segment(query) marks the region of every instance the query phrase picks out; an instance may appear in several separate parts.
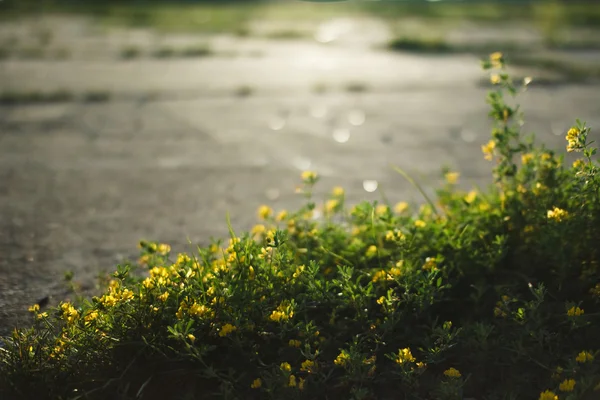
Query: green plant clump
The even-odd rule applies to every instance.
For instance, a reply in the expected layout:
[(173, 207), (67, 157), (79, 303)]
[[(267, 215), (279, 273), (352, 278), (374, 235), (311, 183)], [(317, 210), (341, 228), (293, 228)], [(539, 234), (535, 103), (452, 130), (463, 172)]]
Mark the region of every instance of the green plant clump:
[[(437, 199), (414, 209), (402, 202), (395, 205), (363, 203), (351, 208), (346, 205), (344, 189), (337, 187), (321, 206), (314, 201), (311, 190), (318, 180), (316, 172), (304, 171), (299, 189), (306, 197), (306, 205), (295, 212), (276, 212), (266, 205), (259, 208), (260, 223), (247, 234), (232, 233), (228, 242), (218, 241), (191, 254), (171, 255), (169, 245), (141, 241), (142, 257), (135, 265), (120, 265), (99, 297), (65, 302), (47, 311), (32, 305), (33, 327), (15, 330), (0, 349), (0, 398), (5, 399), (209, 398), (226, 399), (540, 399), (597, 399), (600, 395), (600, 268), (600, 175), (586, 124), (579, 122), (567, 132), (568, 151), (583, 155), (571, 166), (564, 166), (561, 157), (519, 133), (520, 109), (511, 103), (523, 86), (512, 82), (499, 52), (482, 62), (495, 86), (487, 98), (495, 124), (490, 142), (482, 146), (485, 158), (495, 163), (493, 184), (487, 191), (460, 191), (458, 173), (446, 172), (446, 183), (437, 191)], [(325, 218), (313, 218), (320, 207)]]

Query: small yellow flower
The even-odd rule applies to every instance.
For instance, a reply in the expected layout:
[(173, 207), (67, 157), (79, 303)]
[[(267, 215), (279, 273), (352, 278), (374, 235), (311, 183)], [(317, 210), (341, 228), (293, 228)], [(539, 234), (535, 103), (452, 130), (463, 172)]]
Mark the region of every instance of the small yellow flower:
[(558, 396), (553, 392), (549, 390), (546, 390), (540, 394), (539, 400), (558, 400)]
[(299, 340), (293, 340), (293, 339), (289, 341), (288, 344), (291, 347), (295, 347), (297, 348), (301, 346), (301, 341)]
[(251, 230), (251, 234), (254, 236), (262, 235), (266, 230), (266, 229), (265, 225), (261, 224), (256, 224), (258, 225), (253, 226)]
[(285, 210), (281, 210), (276, 217), (276, 220), (280, 222), (285, 220), (288, 216), (288, 212)]
[(302, 180), (306, 183), (314, 183), (317, 177), (317, 175), (315, 172), (311, 171), (303, 171), (301, 175)]
[(280, 369), (283, 371), (290, 372), (291, 370), (291, 365), (289, 363), (285, 362), (280, 364)]
[(490, 82), (494, 85), (496, 85), (500, 83), (501, 82), (501, 78), (499, 74), (492, 74), (490, 77)]
[(237, 327), (233, 325), (228, 323), (223, 326), (220, 331), (219, 334), (220, 337), (224, 337), (237, 330)]
[(343, 188), (339, 186), (337, 186), (333, 188), (332, 192), (333, 196), (339, 197), (343, 196), (345, 192)]
[(257, 212), (259, 218), (264, 220), (271, 216), (273, 213), (273, 212), (272, 208), (266, 205), (261, 205), (263, 206), (260, 206)]
[(397, 214), (401, 214), (407, 210), (409, 206), (407, 202), (399, 202), (394, 206), (394, 210)]
[(294, 375), (290, 375), (289, 380), (288, 386), (291, 387), (295, 387), (297, 386), (296, 377)]
[(461, 373), (456, 369), (452, 367), (444, 371), (444, 375), (451, 378), (459, 378), (461, 377)]
[(482, 151), (486, 160), (491, 161), (493, 157), (493, 152), (496, 146), (496, 142), (492, 140), (491, 140), (486, 144), (481, 146)]
[(374, 245), (370, 245), (372, 246), (369, 246), (365, 254), (367, 256), (365, 257), (371, 258), (377, 255), (377, 247)]
[(503, 54), (500, 52), (495, 52), (490, 54), (489, 59), (492, 64), (494, 67), (498, 67), (502, 66), (503, 62)]
[(524, 153), (526, 154), (522, 154), (521, 157), (522, 164), (525, 165), (529, 163), (533, 160), (534, 157), (532, 153)]
[(589, 352), (587, 351), (583, 351), (579, 353), (576, 358), (576, 361), (580, 363), (592, 362), (594, 360), (594, 356)]
[(445, 178), (448, 183), (451, 184), (456, 184), (459, 178), (460, 174), (457, 172), (449, 172), (445, 174)]
[(344, 350), (342, 350), (339, 355), (338, 355), (334, 361), (335, 366), (336, 365), (343, 366), (347, 365), (350, 361), (350, 357), (348, 353)]
[(426, 223), (422, 220), (419, 219), (414, 222), (415, 227), (420, 228), (422, 228), (426, 226)]
[(555, 206), (552, 210), (548, 210), (547, 213), (547, 218), (559, 222), (563, 220), (569, 216), (567, 211), (559, 208)]
[(35, 304), (31, 306), (28, 309), (29, 312), (35, 313), (39, 311), (40, 309), (40, 308), (39, 304)]
[(567, 311), (567, 315), (571, 317), (576, 316), (580, 316), (584, 314), (584, 310), (578, 307), (572, 307)]
[(386, 241), (394, 241), (396, 240), (396, 236), (393, 231), (389, 230), (391, 231), (387, 231), (385, 237)]
[(325, 206), (325, 210), (329, 213), (330, 213), (336, 210), (340, 203), (339, 200), (335, 199), (330, 199), (326, 202)]
[(559, 386), (559, 390), (563, 392), (571, 392), (573, 391), (576, 384), (576, 381), (573, 379), (565, 379)]
[(262, 382), (260, 378), (256, 378), (252, 383), (250, 387), (253, 389), (257, 389), (261, 387), (262, 386)]
[(301, 378), (299, 378), (298, 384), (298, 388), (299, 390), (303, 390), (305, 385), (305, 379)]
[(582, 159), (578, 159), (573, 162), (572, 167), (576, 169), (581, 169), (585, 164), (585, 163)]
[(408, 362), (415, 362), (416, 360), (412, 354), (410, 348), (399, 349), (395, 362), (399, 364), (402, 364)]
[(316, 368), (316, 364), (314, 361), (310, 360), (305, 360), (305, 361), (301, 363), (301, 371), (304, 371), (310, 373), (314, 372), (315, 368)]
[(166, 300), (167, 300), (169, 296), (169, 292), (165, 292), (159, 296), (158, 295), (158, 299), (162, 302), (166, 302)]
[(422, 369), (426, 368), (426, 364), (423, 362), (417, 362), (416, 364), (417, 368)]
[(385, 296), (381, 296), (381, 297), (377, 299), (377, 304), (382, 305), (384, 304), (386, 299)]
[(473, 190), (472, 189), (464, 198), (465, 202), (466, 202), (469, 204), (473, 203), (475, 200), (477, 196), (477, 192)]
[(190, 343), (194, 343), (196, 339), (194, 335), (192, 334), (189, 334), (187, 335), (188, 339), (192, 342)]

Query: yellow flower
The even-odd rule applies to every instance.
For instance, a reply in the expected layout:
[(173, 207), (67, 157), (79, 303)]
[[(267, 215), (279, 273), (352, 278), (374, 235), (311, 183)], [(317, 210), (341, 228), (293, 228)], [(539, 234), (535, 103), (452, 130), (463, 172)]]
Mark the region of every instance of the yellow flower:
[(473, 190), (472, 189), (464, 198), (465, 202), (466, 202), (469, 204), (473, 203), (475, 200), (477, 196), (477, 192)]
[(335, 199), (331, 199), (327, 201), (325, 205), (325, 210), (329, 213), (335, 211), (339, 204), (339, 200)]
[(589, 352), (587, 351), (583, 351), (579, 353), (576, 358), (576, 361), (580, 363), (592, 362), (594, 360), (594, 356)]
[(489, 59), (492, 64), (494, 67), (498, 67), (502, 66), (503, 62), (503, 54), (500, 52), (495, 52), (490, 54)]
[(228, 324), (223, 325), (219, 333), (220, 338), (221, 337), (224, 337), (237, 330), (237, 327), (231, 324), (227, 323)]
[(445, 174), (445, 178), (446, 180), (449, 184), (456, 184), (460, 175), (458, 172), (449, 172)]
[(496, 146), (496, 145), (495, 141), (491, 140), (486, 144), (481, 146), (482, 151), (486, 160), (491, 161), (493, 157), (493, 152)]
[(581, 169), (585, 164), (585, 163), (582, 159), (578, 159), (573, 162), (572, 167), (576, 169)]
[(461, 373), (456, 369), (452, 367), (444, 371), (444, 375), (451, 378), (459, 378), (461, 377)]
[(251, 387), (253, 389), (257, 389), (261, 387), (262, 386), (262, 382), (260, 378), (257, 378), (252, 382)]
[(426, 366), (427, 365), (423, 362), (417, 362), (416, 364), (417, 368), (422, 369), (424, 369)]
[(578, 307), (572, 307), (567, 311), (567, 315), (571, 317), (576, 316), (580, 316), (584, 314), (584, 310)]
[(422, 220), (419, 219), (414, 222), (415, 227), (420, 228), (422, 228), (426, 226), (426, 223)]
[(85, 315), (84, 319), (86, 322), (90, 322), (97, 319), (98, 315), (99, 315), (97, 311), (91, 311)]
[(396, 236), (392, 230), (386, 232), (385, 239), (388, 241), (392, 241), (396, 240)]
[(377, 206), (375, 210), (375, 214), (379, 216), (384, 215), (388, 210), (388, 206), (386, 205), (381, 204)]
[(75, 322), (79, 317), (79, 312), (69, 303), (64, 303), (60, 305), (63, 312), (63, 319), (69, 324)]
[(310, 360), (305, 360), (305, 361), (301, 363), (301, 371), (304, 371), (309, 373), (314, 372), (315, 367), (316, 369), (316, 364), (314, 361)]
[(317, 177), (317, 175), (315, 172), (311, 171), (303, 171), (301, 175), (302, 180), (306, 183), (314, 183)]
[(378, 300), (377, 298), (377, 304), (382, 305), (384, 304), (386, 299), (385, 296), (381, 296)]
[(565, 379), (559, 386), (559, 390), (563, 392), (572, 392), (574, 389), (576, 382), (574, 379)]
[(524, 153), (526, 154), (522, 154), (521, 159), (523, 165), (525, 165), (532, 161), (534, 157), (532, 153)]
[(289, 341), (288, 344), (290, 347), (296, 347), (296, 348), (300, 347), (301, 343), (301, 341), (292, 339), (292, 340)]
[(343, 366), (347, 365), (350, 361), (350, 357), (348, 353), (344, 350), (342, 350), (339, 355), (338, 355), (334, 361), (335, 366), (336, 365)]
[(196, 339), (194, 335), (192, 334), (189, 334), (187, 335), (188, 339), (192, 342), (190, 343), (194, 343)]
[(549, 390), (546, 390), (540, 394), (539, 400), (558, 400), (558, 396), (553, 392)]
[(374, 245), (370, 245), (372, 246), (369, 246), (365, 254), (366, 256), (366, 257), (370, 258), (374, 257), (377, 253), (377, 247)]
[(48, 317), (48, 313), (47, 312), (43, 312), (38, 314), (37, 315), (37, 319), (43, 319)]
[(251, 230), (251, 234), (254, 236), (260, 235), (264, 233), (266, 230), (266, 229), (265, 225), (261, 224), (256, 224), (258, 225), (253, 226)]
[(345, 192), (343, 188), (339, 186), (337, 186), (333, 188), (332, 193), (334, 196), (339, 197), (343, 196)]
[(490, 77), (490, 82), (494, 85), (499, 84), (501, 82), (501, 78), (499, 74), (492, 74)]
[(374, 273), (372, 280), (374, 282), (376, 282), (380, 280), (385, 280), (387, 276), (387, 274), (385, 270), (379, 270)]
[(290, 375), (289, 380), (288, 386), (291, 387), (295, 387), (297, 386), (296, 377), (294, 375)]
[(402, 364), (406, 362), (415, 362), (416, 360), (413, 356), (411, 352), (410, 348), (399, 349), (395, 362), (399, 364)]
[(40, 309), (40, 308), (39, 304), (35, 304), (31, 306), (28, 309), (28, 311), (34, 313), (39, 311)]
[(287, 217), (288, 216), (288, 212), (285, 210), (281, 210), (276, 217), (276, 220), (279, 221), (284, 221)]
[(547, 213), (547, 218), (559, 222), (563, 220), (568, 217), (568, 212), (565, 210), (561, 209), (555, 206), (552, 210), (548, 210)]
[(261, 205), (263, 206), (260, 206), (257, 212), (259, 218), (262, 219), (266, 219), (272, 215), (274, 213), (273, 212), (272, 208), (266, 205)]
[(285, 362), (280, 364), (280, 368), (283, 372), (284, 371), (290, 372), (291, 370), (291, 365), (289, 363)]
[(159, 296), (158, 297), (159, 300), (163, 302), (167, 302), (165, 301), (167, 300), (169, 296), (169, 292), (165, 292)]
[(407, 210), (408, 208), (408, 203), (406, 202), (398, 202), (394, 207), (394, 211), (399, 214), (400, 214)]
[(298, 388), (299, 390), (303, 390), (305, 385), (305, 379), (301, 378), (299, 378), (298, 384)]
[(165, 255), (171, 252), (171, 246), (167, 244), (159, 244), (157, 247), (157, 253), (162, 254), (160, 255)]

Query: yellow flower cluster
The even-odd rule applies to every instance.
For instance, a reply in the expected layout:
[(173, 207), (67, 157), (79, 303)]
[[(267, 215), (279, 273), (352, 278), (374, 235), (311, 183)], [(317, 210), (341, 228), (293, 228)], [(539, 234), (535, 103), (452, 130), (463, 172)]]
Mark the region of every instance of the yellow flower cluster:
[(290, 372), (291, 370), (291, 365), (289, 363), (285, 362), (284, 362), (280, 364), (280, 369), (283, 371)]
[(294, 314), (291, 305), (287, 302), (281, 302), (277, 309), (273, 311), (269, 317), (270, 320), (277, 322), (284, 321), (292, 318)]
[(344, 350), (342, 350), (339, 355), (338, 355), (334, 361), (334, 364), (343, 367), (349, 364), (350, 360), (350, 356), (348, 352)]
[(492, 140), (491, 140), (486, 144), (481, 146), (482, 151), (486, 160), (491, 161), (493, 157), (493, 153), (496, 146), (496, 142)]
[(571, 152), (581, 148), (581, 132), (578, 128), (574, 127), (571, 127), (567, 133), (566, 137), (565, 137), (568, 142), (567, 149), (568, 152)]
[(575, 360), (579, 363), (581, 363), (592, 362), (594, 359), (594, 357), (590, 352), (586, 351), (581, 351), (577, 356)]
[(423, 263), (422, 269), (426, 271), (433, 271), (437, 269), (437, 263), (436, 259), (431, 257), (427, 257), (424, 264)]
[(305, 360), (305, 361), (301, 363), (301, 371), (307, 372), (310, 373), (314, 372), (316, 368), (316, 364), (314, 361), (310, 360)]
[(377, 255), (377, 247), (374, 245), (372, 245), (368, 247), (366, 252), (365, 255), (367, 258), (371, 258)]
[(270, 207), (266, 205), (261, 205), (263, 206), (260, 206), (257, 212), (259, 218), (264, 220), (265, 219), (269, 218), (273, 213), (273, 209)]
[(407, 202), (398, 202), (394, 207), (394, 211), (399, 214), (401, 214), (407, 210), (409, 206)]
[(457, 172), (449, 172), (445, 174), (445, 178), (448, 184), (456, 184), (459, 178), (460, 174)]
[(466, 202), (469, 204), (473, 203), (476, 200), (477, 196), (477, 192), (473, 190), (472, 189), (464, 198), (465, 202)]
[(261, 387), (262, 385), (262, 381), (259, 377), (252, 382), (251, 387), (253, 389), (257, 389)]
[(546, 390), (540, 394), (539, 400), (558, 400), (558, 396), (553, 392), (549, 390)]
[(317, 178), (317, 174), (315, 172), (311, 171), (303, 171), (301, 175), (301, 177), (304, 183), (311, 184), (315, 182)]
[(567, 315), (571, 317), (576, 316), (580, 316), (584, 314), (584, 310), (578, 307), (572, 307), (567, 311)]
[(221, 327), (221, 329), (219, 332), (219, 336), (222, 337), (228, 336), (231, 333), (237, 330), (237, 327), (231, 324), (227, 323)]
[(559, 222), (567, 218), (569, 215), (567, 211), (559, 208), (557, 207), (553, 207), (553, 209), (547, 211), (547, 218)]
[(500, 52), (495, 52), (490, 54), (489, 59), (491, 64), (494, 68), (498, 68), (503, 66), (504, 62), (503, 54)]
[(452, 367), (446, 370), (445, 370), (443, 374), (448, 377), (453, 378), (459, 378), (462, 376), (459, 370), (456, 369)]
[(563, 392), (570, 392), (574, 391), (574, 388), (576, 384), (576, 381), (573, 379), (565, 379), (559, 386), (559, 390)]
[(288, 344), (290, 347), (294, 347), (299, 348), (301, 345), (301, 341), (299, 340), (295, 340), (293, 339), (289, 341)]
[(415, 227), (420, 228), (424, 228), (426, 226), (426, 222), (422, 220), (419, 219), (414, 222)]
[(66, 324), (71, 324), (75, 322), (79, 317), (79, 312), (69, 303), (62, 303), (61, 306), (63, 319), (68, 323)]
[(403, 348), (405, 349), (400, 349), (397, 356), (395, 360), (396, 363), (401, 364), (409, 362), (415, 362), (416, 360), (412, 354), (410, 348)]

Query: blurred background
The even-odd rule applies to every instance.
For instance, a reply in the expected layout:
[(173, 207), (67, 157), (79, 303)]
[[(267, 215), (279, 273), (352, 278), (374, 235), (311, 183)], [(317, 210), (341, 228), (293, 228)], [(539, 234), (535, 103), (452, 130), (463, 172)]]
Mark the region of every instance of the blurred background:
[(402, 167), (431, 193), (440, 182), (442, 166), (461, 173), (460, 185), (465, 189), (489, 185), (491, 164), (482, 159), (481, 145), (489, 140), (490, 125), (484, 100), (490, 75), (481, 70), (479, 60), (494, 50), (504, 52), (515, 80), (532, 80), (519, 100), (525, 111), (524, 133), (535, 131), (540, 142), (563, 153), (565, 132), (577, 117), (588, 122), (595, 138), (600, 121), (600, 4), (596, 1), (316, 1), (97, 1), (1, 0), (0, 5), (0, 334), (25, 318), (27, 306), (46, 298), (54, 305), (68, 295), (63, 279), (64, 271), (73, 271), (83, 293), (93, 293), (96, 277), (124, 260), (137, 260), (137, 241), (145, 239), (170, 243), (176, 251), (190, 251), (228, 233), (224, 215), (229, 212), (236, 231), (251, 228), (259, 205), (267, 203), (277, 210), (297, 208), (303, 199), (293, 192), (302, 170), (311, 169), (323, 176), (316, 193), (320, 202), (335, 184), (345, 187), (350, 205), (364, 200), (422, 202), (417, 191), (390, 167)]

